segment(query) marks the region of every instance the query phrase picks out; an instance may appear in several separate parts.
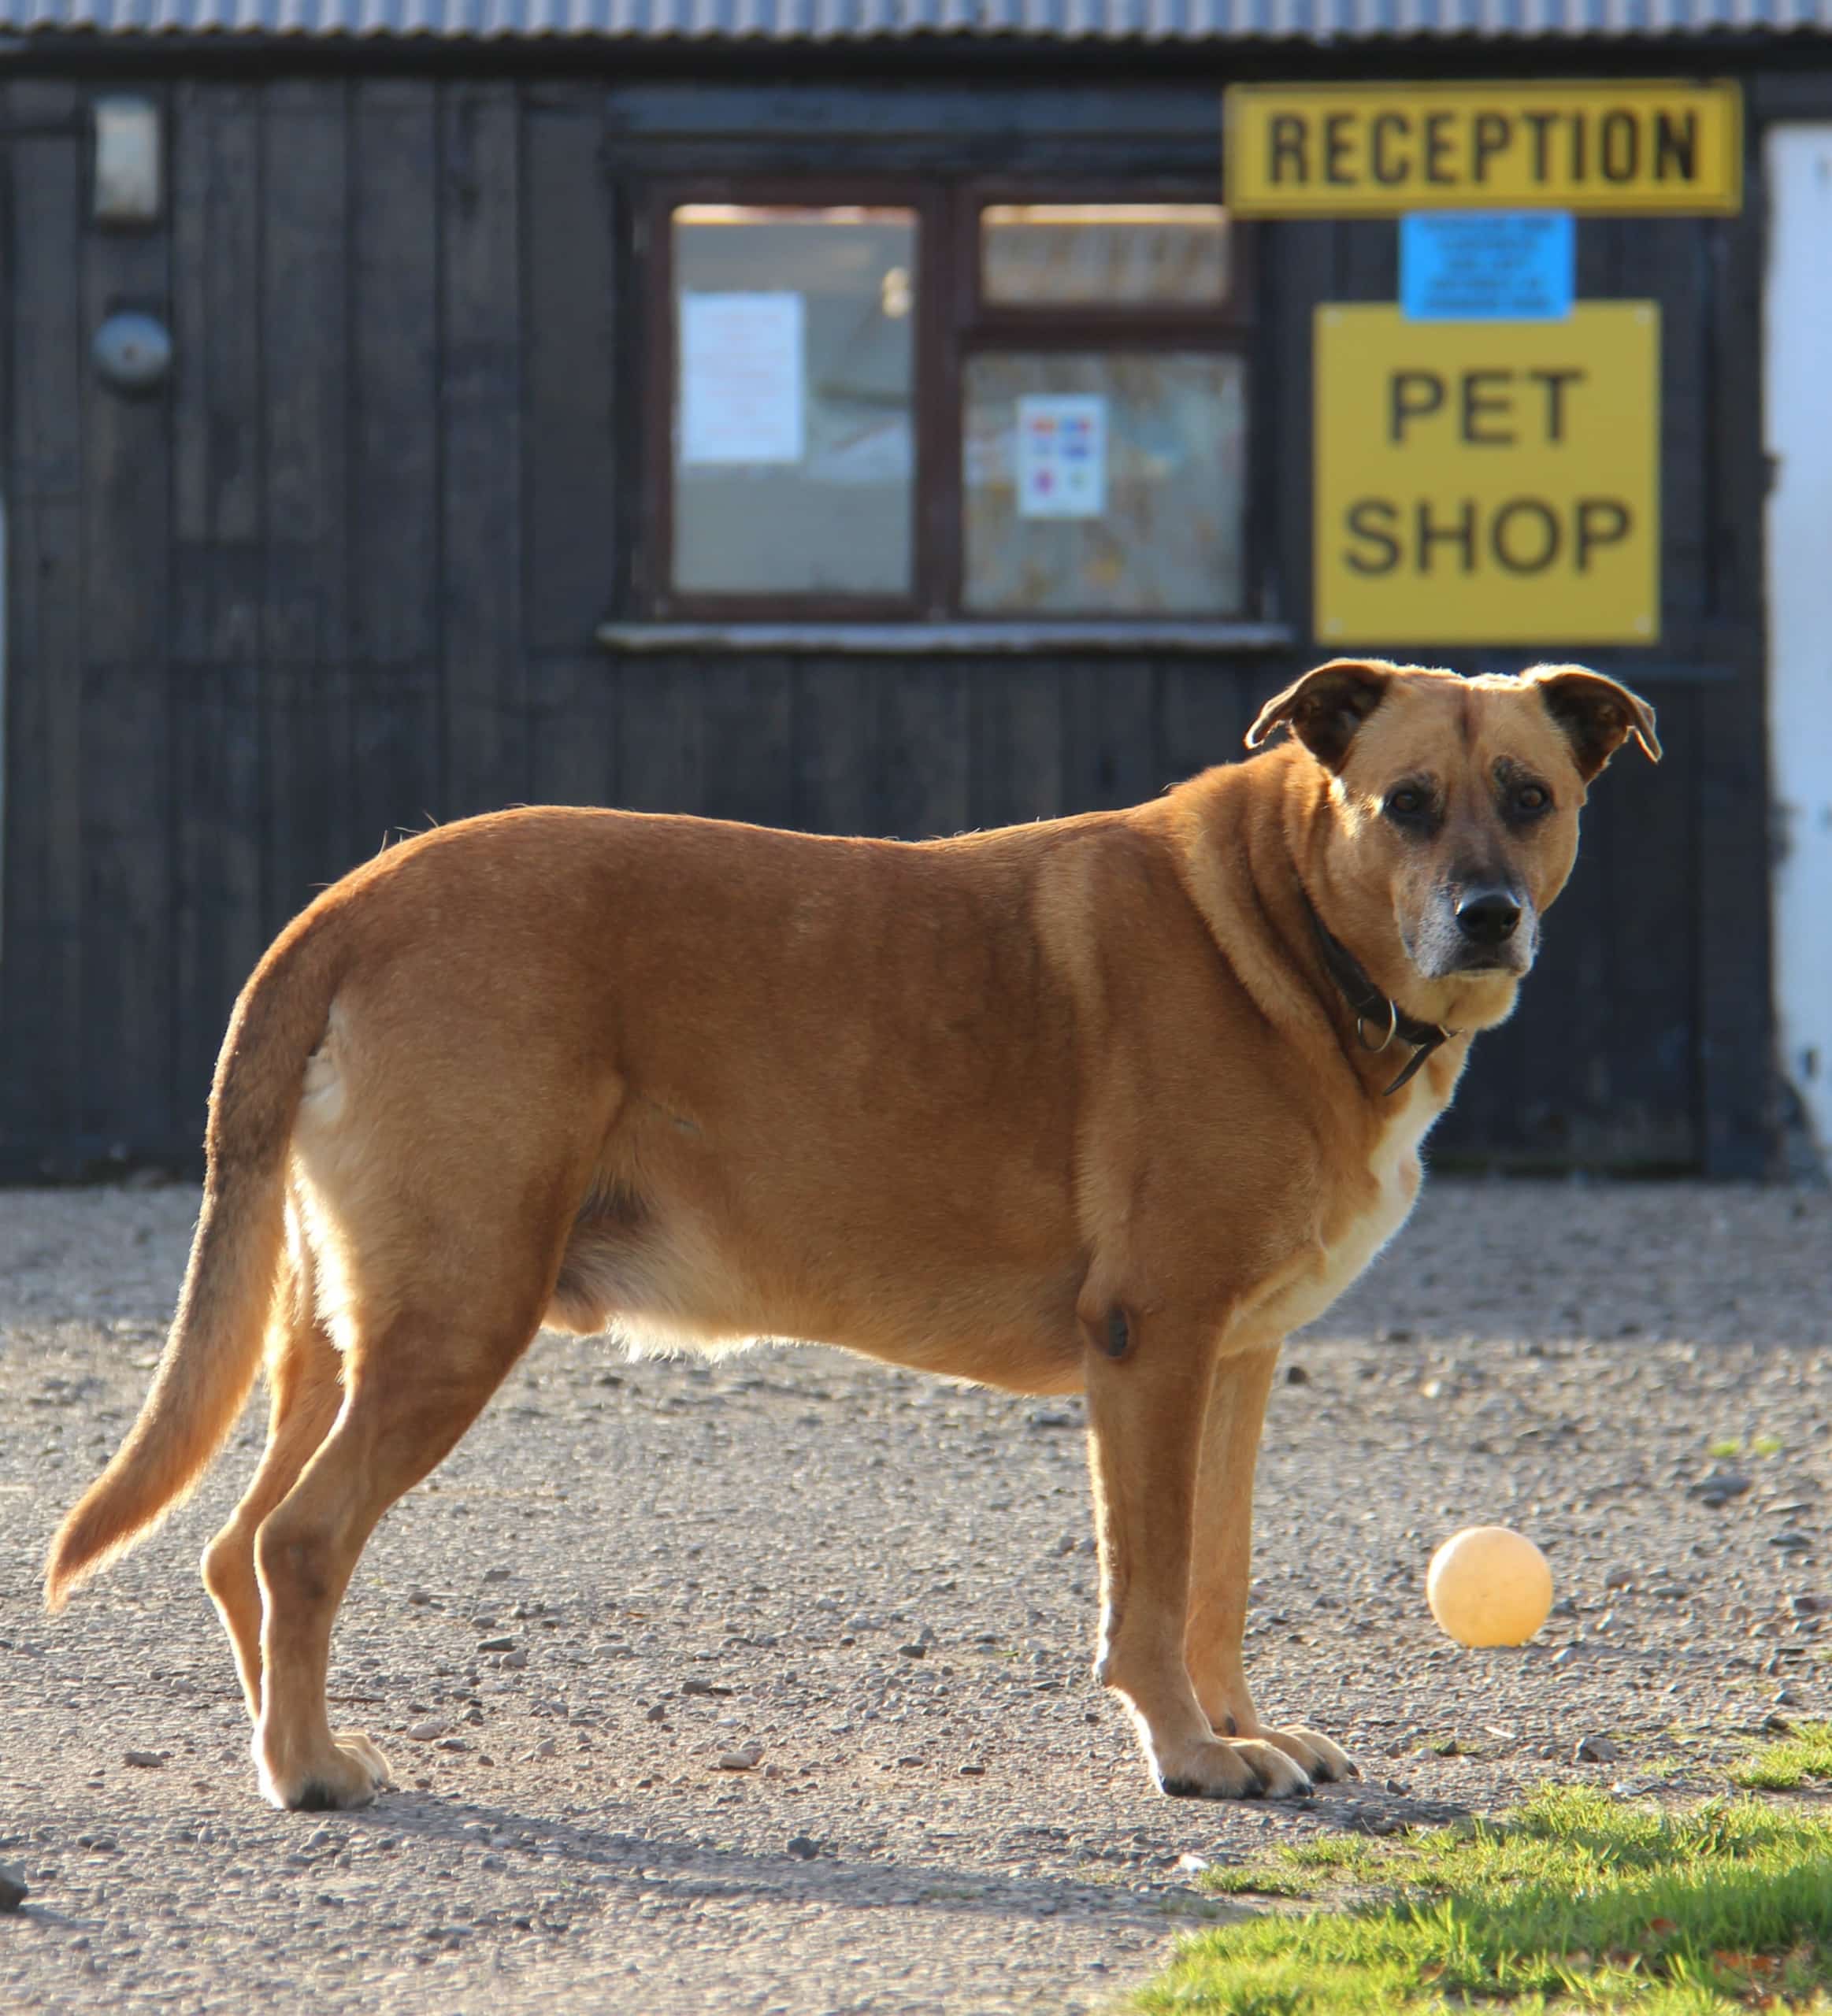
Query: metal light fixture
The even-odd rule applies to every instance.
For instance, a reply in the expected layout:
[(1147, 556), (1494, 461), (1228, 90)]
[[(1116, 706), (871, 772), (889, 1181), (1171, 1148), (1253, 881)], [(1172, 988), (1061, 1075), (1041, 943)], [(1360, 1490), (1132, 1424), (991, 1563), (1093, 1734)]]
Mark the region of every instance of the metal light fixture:
[(154, 101), (139, 95), (110, 94), (98, 97), (93, 102), (94, 141), (93, 217), (97, 223), (114, 225), (149, 225), (160, 220), (163, 195), (161, 119)]

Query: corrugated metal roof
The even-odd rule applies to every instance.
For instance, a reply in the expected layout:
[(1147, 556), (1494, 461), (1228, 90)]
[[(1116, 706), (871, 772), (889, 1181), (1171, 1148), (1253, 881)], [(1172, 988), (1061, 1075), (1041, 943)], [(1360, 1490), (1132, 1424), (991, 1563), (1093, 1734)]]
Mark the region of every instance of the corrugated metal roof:
[(573, 37), (799, 41), (862, 41), (915, 37), (1014, 38), (1049, 41), (1355, 40), (1382, 37), (1626, 38), (1811, 30), (1832, 33), (1832, 0), (0, 0), (0, 32), (509, 39)]

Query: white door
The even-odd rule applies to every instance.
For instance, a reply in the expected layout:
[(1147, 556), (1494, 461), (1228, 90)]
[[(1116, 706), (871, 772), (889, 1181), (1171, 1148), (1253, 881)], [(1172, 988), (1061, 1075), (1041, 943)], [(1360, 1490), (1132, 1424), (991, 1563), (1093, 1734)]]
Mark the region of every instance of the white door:
[(1764, 435), (1773, 473), (1767, 516), (1771, 784), (1778, 828), (1774, 897), (1775, 985), (1782, 1067), (1803, 1102), (1822, 1160), (1832, 1168), (1832, 124), (1777, 125), (1767, 134), (1766, 161), (1771, 231), (1765, 297)]

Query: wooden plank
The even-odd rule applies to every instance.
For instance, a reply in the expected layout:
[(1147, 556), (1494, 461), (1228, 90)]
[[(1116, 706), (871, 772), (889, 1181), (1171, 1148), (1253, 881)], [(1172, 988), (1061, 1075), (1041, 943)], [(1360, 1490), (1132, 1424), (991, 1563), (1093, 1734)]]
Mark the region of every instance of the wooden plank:
[(1752, 658), (1752, 675), (1743, 684), (1701, 687), (1698, 694), (1700, 769), (1696, 816), (1703, 839), (1697, 856), (1700, 950), (1697, 967), (1705, 1173), (1715, 1178), (1751, 1178), (1769, 1173), (1777, 1145), (1771, 1136), (1772, 1019), (1767, 837), (1763, 817), (1767, 801), (1766, 753)]
[(528, 666), (530, 791), (534, 802), (606, 806), (616, 802), (617, 706), (614, 678), (602, 651), (594, 648), (586, 652), (535, 658)]
[(357, 676), (338, 665), (299, 666), (276, 664), (267, 667), (260, 684), (264, 773), (265, 929), (270, 936), (319, 892), (373, 850), (358, 834), (350, 737), (351, 689)]
[(1302, 639), (1310, 639), (1313, 628), (1312, 582), (1314, 454), (1312, 365), (1314, 310), (1330, 298), (1333, 283), (1333, 225), (1307, 221), (1280, 225), (1263, 260), (1262, 321), (1255, 352), (1255, 452), (1259, 461), (1274, 454), (1289, 479), (1277, 485), (1273, 552), (1256, 554), (1267, 591), (1266, 617), (1289, 622)]
[(261, 839), (264, 773), (261, 713), (261, 673), (254, 668), (180, 667), (173, 691), (171, 773), (176, 829), (172, 932), (176, 1041), (175, 1117), (180, 1133), (201, 1144), (211, 1074), (230, 1009), (268, 941), (262, 900)]
[(794, 724), (790, 755), (793, 794), (792, 823), (803, 830), (851, 836), (880, 836), (885, 831), (877, 782), (883, 744), (881, 665), (823, 657), (799, 661), (795, 671)]
[(900, 837), (918, 840), (959, 833), (971, 824), (973, 772), (971, 683), (988, 673), (966, 661), (892, 662), (882, 669), (884, 748), (881, 779), (881, 820), (885, 830)]
[(528, 794), (521, 635), (520, 147), (518, 106), (512, 85), (459, 83), (440, 87), (440, 199), (441, 653), (444, 669), (445, 804), (452, 817), (525, 800)]
[(4, 973), (0, 980), (0, 1140), (23, 1143), (35, 1160), (77, 1131), (81, 1053), (82, 788), (83, 765), (80, 659), (80, 517), (78, 506), (69, 502), (17, 506), (9, 520), (11, 660), (9, 663)]
[[(170, 523), (171, 428), (165, 399), (123, 395), (87, 370), (80, 380), (84, 434), (82, 469), (84, 508), (84, 649), (92, 665), (158, 665), (166, 649), (170, 602), (167, 558)], [(158, 304), (169, 298), (168, 244), (162, 235), (88, 232), (79, 239), (84, 329), (92, 331), (123, 302)]]
[(697, 660), (685, 656), (665, 660), (614, 657), (610, 662), (615, 698), (617, 754), (617, 802), (628, 808), (644, 810), (701, 813), (706, 795), (704, 750), (703, 668)]
[(347, 92), (333, 80), (276, 81), (265, 92), (260, 190), (262, 250), (260, 332), (265, 390), (266, 565), (262, 649), (268, 662), (303, 664), (344, 662), (349, 650), (347, 556), (350, 408), (346, 320), (349, 273)]
[(437, 126), (434, 86), (417, 80), (365, 79), (352, 85), (352, 178), (362, 196), (352, 213), (350, 576), (351, 656), (357, 664), (430, 666), (438, 659), (439, 442)]
[[(169, 1143), (175, 1125), (171, 936), (172, 826), (168, 722), (172, 464), (170, 412), (165, 398), (123, 396), (87, 372), (83, 379), (82, 614), (82, 1099), (84, 1131), (103, 1132), (132, 1149)], [(92, 330), (122, 304), (161, 304), (169, 299), (169, 243), (163, 235), (84, 232), (78, 241), (84, 327)]]
[(613, 190), (601, 161), (603, 109), (594, 96), (577, 109), (536, 112), (526, 120), (528, 311), (525, 338), (528, 578), (525, 643), (532, 650), (580, 650), (612, 606), (617, 568), (614, 277), (615, 223)]
[[(79, 142), (72, 135), (22, 139), (9, 143), (10, 225), (6, 262), (6, 306), (12, 321), (12, 371), (9, 502), (15, 509), (28, 502), (74, 498), (80, 484), (80, 380), (87, 366), (78, 273), (71, 251), (81, 228)], [(72, 87), (60, 83), (17, 81), (6, 88), (6, 114), (21, 126), (75, 118), (78, 103)]]
[(176, 367), (171, 393), (173, 428), (174, 655), (188, 664), (248, 665), (259, 652), (264, 579), (262, 487), (263, 400), (258, 306), (260, 282), (260, 97), (253, 87), (231, 83), (185, 82), (173, 93), (172, 229), (172, 313)]
[(1163, 665), (1158, 680), (1157, 770), (1165, 784), (1181, 780), (1211, 766), (1234, 762), (1244, 754), (1244, 736), (1255, 710), (1249, 705), (1248, 671), (1236, 664), (1191, 664), (1178, 662)]
[(1735, 681), (1700, 691), (1697, 729), (1700, 773), (1696, 815), (1700, 840), (1698, 859), (1700, 1065), (1704, 1120), (1704, 1169), (1714, 1177), (1752, 1177), (1767, 1173), (1781, 1144), (1771, 1137), (1773, 1018), (1768, 891), (1771, 866), (1763, 631), (1764, 597), (1763, 526), (1768, 480), (1760, 413), (1765, 191), (1758, 178), (1745, 215), (1717, 227), (1712, 339), (1716, 439), (1712, 494), (1716, 611), (1741, 636)]
[(1697, 713), (1701, 687), (1649, 684), (1645, 692), (1658, 712), (1665, 760), (1656, 769), (1633, 747), (1620, 753), (1593, 791), (1585, 816), (1587, 827), (1606, 826), (1608, 877), (1602, 908), (1610, 952), (1607, 1120), (1627, 1140), (1641, 1143), (1637, 1159), (1669, 1169), (1701, 1167), (1704, 1147), (1700, 1101), (1697, 976), (1700, 951), (1695, 876), (1700, 849)]
[(1153, 795), (1159, 787), (1155, 732), (1156, 667), (1150, 660), (1116, 659), (1068, 666), (1064, 672), (1064, 809), (1071, 813), (1131, 806)]
[(704, 717), (705, 809), (711, 816), (767, 825), (790, 825), (795, 818), (794, 781), (790, 758), (793, 690), (791, 670), (785, 659), (742, 657), (709, 665), (702, 686)]
[(365, 667), (348, 682), (349, 748), (348, 828), (339, 854), (339, 873), (367, 858), (385, 845), (436, 823), (439, 795), (439, 727), (440, 711), (436, 667), (429, 665), (397, 668)]
[(1058, 817), (1064, 811), (1064, 677), (1059, 665), (1022, 662), (983, 668), (973, 680), (973, 762), (970, 817), (975, 826), (992, 827)]
[[(0, 898), (6, 977), (0, 978), (0, 1136), (9, 1166), (32, 1173), (54, 1143), (74, 1133), (80, 1069), (80, 855), (81, 375), (85, 368), (79, 273), (70, 252), (80, 228), (79, 142), (74, 133), (12, 142), (0, 271), (5, 276), (4, 313), (9, 318), (10, 413), (5, 484), (9, 513), (4, 884)], [(20, 126), (75, 120), (78, 101), (65, 84), (15, 80), (0, 94), (0, 112)]]
[(172, 813), (167, 671), (156, 657), (144, 661), (90, 665), (82, 675), (83, 742), (80, 791), (82, 864), (80, 1132), (101, 1138), (109, 1156), (120, 1160), (165, 1147), (175, 1135), (172, 844)]

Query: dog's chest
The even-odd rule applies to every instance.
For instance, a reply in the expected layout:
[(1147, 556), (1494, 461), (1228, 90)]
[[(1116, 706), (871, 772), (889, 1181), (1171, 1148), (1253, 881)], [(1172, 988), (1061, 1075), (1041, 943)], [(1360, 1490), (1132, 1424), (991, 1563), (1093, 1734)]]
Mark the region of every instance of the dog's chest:
[(1419, 1151), (1423, 1139), (1448, 1101), (1432, 1093), (1422, 1075), (1389, 1118), (1367, 1166), (1367, 1180), (1356, 1185), (1357, 1204), (1329, 1228), (1331, 1235), (1295, 1275), (1286, 1274), (1251, 1316), (1255, 1341), (1274, 1341), (1320, 1317), (1367, 1268), (1404, 1223), (1416, 1199), (1421, 1177)]

